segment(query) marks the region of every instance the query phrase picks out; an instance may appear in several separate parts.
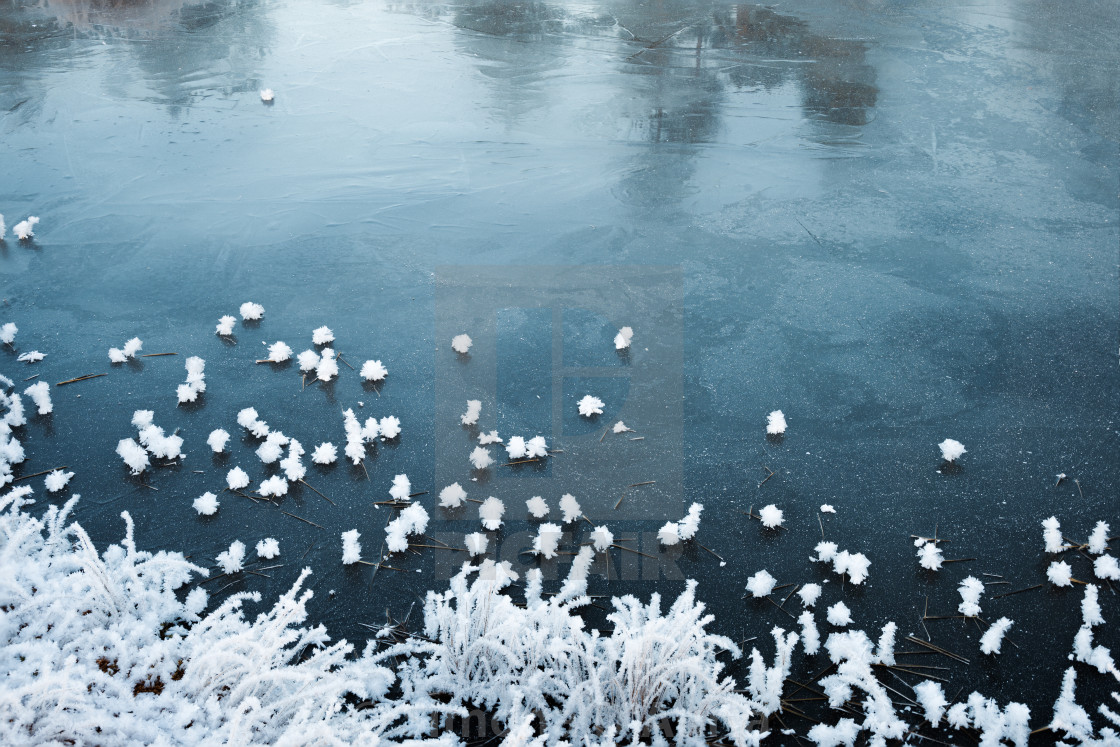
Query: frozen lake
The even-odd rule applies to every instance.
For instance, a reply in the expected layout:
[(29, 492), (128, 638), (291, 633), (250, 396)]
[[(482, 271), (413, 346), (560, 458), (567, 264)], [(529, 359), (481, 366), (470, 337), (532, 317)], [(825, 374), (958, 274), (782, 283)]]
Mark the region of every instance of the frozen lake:
[[(784, 585), (827, 580), (828, 603), (843, 599), (868, 631), (896, 619), (902, 633), (926, 638), (921, 614), (955, 615), (961, 577), (989, 573), (984, 618), (1013, 617), (1012, 647), (993, 660), (977, 652), (978, 626), (960, 618), (926, 622), (933, 642), (970, 656), (970, 666), (939, 659), (950, 696), (960, 688), (1027, 703), (1045, 726), (1078, 622), (1079, 589), (1042, 588), (996, 601), (991, 597), (1046, 582), (1040, 521), (1055, 514), (1070, 538), (1084, 540), (1098, 519), (1120, 528), (1120, 298), (1118, 204), (1120, 121), (1120, 9), (1115, 2), (720, 3), (71, 2), (0, 5), (0, 207), (10, 231), (0, 246), (0, 321), (20, 325), (16, 348), (0, 347), (0, 373), (52, 382), (102, 371), (110, 375), (52, 390), (56, 413), (29, 422), (22, 475), (68, 464), (80, 519), (100, 546), (120, 539), (122, 509), (134, 515), (141, 548), (181, 550), (205, 566), (234, 539), (279, 538), (283, 567), (230, 585), (276, 598), (310, 565), (313, 615), (337, 637), (361, 639), (388, 614), (400, 620), (427, 589), (441, 587), (465, 556), (432, 549), (391, 557), (392, 571), (340, 565), (339, 532), (359, 528), (367, 558), (376, 559), (392, 476), (406, 472), (432, 517), (429, 534), (450, 545), (479, 528), (474, 509), (439, 510), (435, 494), (456, 479), (474, 496), (508, 499), (498, 556), (528, 569), (533, 530), (522, 501), (540, 493), (554, 508), (562, 492), (576, 493), (587, 516), (658, 560), (619, 550), (592, 576), (592, 593), (675, 596), (694, 577), (721, 633), (739, 641), (796, 624), (772, 603), (741, 598), (747, 578), (765, 567)], [(337, 506), (297, 484), (280, 506), (317, 526), (225, 492), (216, 516), (199, 518), (190, 502), (239, 464), (258, 482), (267, 473), (234, 417), (247, 406), (306, 446), (343, 441), (341, 409), (402, 419), (401, 440), (379, 446), (362, 467), (310, 465), (307, 481)], [(457, 425), (467, 398), (483, 399), (482, 430), (547, 436), (556, 453), (547, 467), (516, 465), (473, 476), (466, 458), (474, 435)], [(325, 323), (350, 363), (380, 358), (391, 373), (377, 390), (344, 366), (335, 384), (302, 383), (297, 366), (253, 365), (277, 339), (303, 351)], [(186, 439), (186, 460), (132, 478), (113, 452), (140, 407)], [(869, 582), (855, 588), (808, 559), (822, 535), (872, 559)], [(705, 505), (698, 543), (662, 554), (653, 535), (697, 500)], [(186, 355), (205, 358), (208, 388), (201, 403), (175, 407)], [(919, 569), (910, 537), (937, 532), (952, 563), (936, 573)], [(213, 324), (249, 299), (266, 307), (264, 320), (221, 340)], [(111, 367), (105, 351), (138, 335), (146, 353), (179, 353)], [(772, 502), (785, 512), (785, 529), (768, 532), (744, 513)], [(1116, 682), (1085, 670), (1077, 691), (1095, 705)], [(574, 401), (590, 391), (608, 403), (600, 421), (576, 417)], [(218, 426), (233, 432), (231, 455), (213, 458), (203, 441)], [(936, 444), (950, 437), (969, 449), (956, 467), (942, 464)], [(28, 214), (42, 217), (32, 244), (14, 239), (9, 228)], [(780, 408), (790, 423), (784, 439), (766, 439), (766, 414)], [(636, 331), (631, 355), (617, 356), (610, 339), (624, 323)], [(476, 339), (471, 361), (454, 357), (448, 342), (461, 331)], [(821, 672), (825, 657), (795, 667), (795, 680)], [(1120, 614), (1115, 594), (1101, 587), (1106, 619)], [(38, 349), (48, 358), (25, 368), (15, 354)], [(636, 432), (599, 437), (619, 417)], [(570, 556), (540, 563), (556, 579)], [(578, 521), (565, 550), (592, 528)], [(811, 722), (786, 715), (786, 724), (804, 733)], [(1096, 640), (1120, 646), (1114, 627)]]

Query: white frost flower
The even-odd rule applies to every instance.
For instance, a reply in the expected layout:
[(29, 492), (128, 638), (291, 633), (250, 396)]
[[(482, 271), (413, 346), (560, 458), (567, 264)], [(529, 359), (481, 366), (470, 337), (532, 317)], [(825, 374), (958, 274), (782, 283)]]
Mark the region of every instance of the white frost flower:
[(17, 358), (17, 362), (22, 362), (30, 364), (38, 362), (42, 360), (47, 356), (39, 351), (31, 351), (19, 355)]
[(464, 425), (473, 425), (477, 424), (481, 410), (481, 400), (467, 400), (467, 411), (461, 417), (461, 423)]
[(924, 680), (913, 687), (917, 701), (924, 710), (924, 717), (932, 726), (937, 727), (940, 723), (948, 703), (941, 684), (932, 680)]
[(216, 560), (226, 574), (232, 574), (242, 570), (246, 547), (241, 541), (234, 541), (227, 550), (221, 553), (217, 556)]
[(264, 307), (254, 302), (245, 302), (239, 307), (239, 312), (243, 320), (248, 321), (256, 321), (261, 319), (265, 312)]
[(197, 513), (201, 515), (213, 515), (218, 509), (219, 503), (215, 494), (211, 492), (205, 492), (203, 495), (195, 499), (192, 504)]
[(981, 636), (980, 643), (981, 652), (988, 655), (1000, 653), (1002, 640), (1008, 629), (1013, 625), (1013, 621), (1005, 617), (1001, 617), (989, 627), (987, 631)]
[(783, 511), (779, 509), (773, 504), (770, 504), (760, 509), (759, 514), (763, 526), (767, 528), (774, 528), (779, 527), (783, 524), (784, 515)]
[(833, 542), (823, 541), (814, 546), (817, 556), (811, 559), (815, 562), (828, 562), (832, 561), (836, 558), (838, 550), (838, 545)]
[(269, 351), (268, 361), (274, 363), (280, 363), (289, 360), (292, 354), (292, 348), (282, 341), (278, 341), (267, 348)]
[(938, 444), (944, 461), (950, 462), (954, 461), (966, 452), (964, 445), (953, 439), (946, 439)]
[(809, 607), (813, 607), (820, 596), (822, 591), (822, 587), (815, 583), (807, 583), (798, 591), (798, 595), (802, 600), (804, 606)]
[(277, 474), (262, 481), (258, 491), (262, 497), (284, 496), (288, 491), (288, 482), (282, 477)]
[(623, 350), (629, 348), (634, 334), (632, 328), (628, 326), (621, 328), (614, 339), (616, 350)]
[(11, 345), (14, 341), (15, 337), (18, 332), (18, 326), (10, 321), (0, 326), (0, 343)]
[(833, 625), (839, 627), (844, 627), (852, 622), (850, 610), (844, 602), (840, 601), (828, 608), (826, 617), (828, 622)]
[(936, 543), (931, 541), (927, 542), (919, 541), (917, 554), (921, 567), (935, 571), (940, 570), (943, 563), (943, 555), (941, 550)]
[(1065, 548), (1064, 543), (1060, 529), (1060, 524), (1056, 516), (1052, 516), (1042, 522), (1044, 530), (1043, 535), (1045, 546), (1045, 552), (1052, 554), (1057, 554), (1062, 552)]
[(560, 526), (552, 523), (544, 523), (539, 526), (537, 535), (534, 539), (532, 551), (537, 555), (541, 555), (546, 559), (550, 559), (556, 556), (558, 546), (562, 536), (562, 531)]
[(479, 515), (483, 525), (488, 530), (497, 530), (502, 523), (502, 519), (505, 509), (504, 503), (495, 497), (491, 496), (486, 499), (479, 507)]
[(766, 432), (770, 435), (779, 435), (784, 433), (787, 427), (785, 416), (781, 410), (775, 410), (767, 415), (767, 425)]
[(313, 344), (319, 346), (328, 344), (334, 341), (335, 339), (333, 332), (327, 325), (313, 330)]
[(246, 472), (239, 467), (233, 467), (227, 474), (226, 480), (228, 488), (234, 491), (242, 489), (246, 487), (251, 483)]
[(461, 334), (453, 337), (451, 344), (453, 350), (458, 353), (464, 355), (468, 353), (470, 348), (472, 345), (472, 339), (466, 334)]
[(361, 534), (355, 529), (353, 529), (341, 534), (343, 552), (342, 557), (342, 563), (349, 565), (358, 562), (361, 558), (361, 546), (358, 540)]
[(581, 416), (590, 418), (594, 415), (601, 415), (603, 412), (604, 402), (600, 399), (591, 395), (586, 395), (578, 402), (578, 409)]
[(503, 442), (496, 430), (493, 430), (488, 433), (479, 433), (479, 445), (486, 445)]
[(489, 539), (485, 534), (478, 532), (466, 534), (465, 539), (466, 548), (471, 556), (477, 556), (486, 553)]
[(760, 598), (767, 597), (772, 591), (777, 582), (775, 578), (764, 569), (751, 576), (746, 585), (746, 589), (751, 592), (753, 598)]
[(804, 610), (797, 620), (802, 627), (802, 637), (805, 653), (809, 655), (814, 655), (819, 651), (820, 645), (820, 636), (812, 614), (809, 610)]
[(596, 526), (590, 535), (590, 538), (596, 551), (601, 552), (605, 552), (613, 543), (613, 533), (605, 526)]
[(408, 547), (407, 537), (411, 534), (420, 535), (426, 530), (429, 518), (425, 509), (420, 504), (413, 504), (401, 511), (397, 518), (393, 520), (385, 527), (386, 537), (386, 546), (390, 552), (404, 552)]
[(65, 472), (61, 470), (54, 470), (47, 474), (45, 478), (45, 487), (47, 491), (52, 493), (62, 490), (74, 475), (74, 472)]
[(118, 364), (127, 362), (130, 359), (134, 359), (136, 355), (142, 348), (142, 341), (137, 337), (133, 337), (124, 344), (123, 349), (111, 348), (108, 354), (111, 362)]
[(148, 454), (145, 449), (138, 444), (133, 439), (129, 438), (120, 440), (117, 446), (116, 451), (130, 468), (133, 475), (137, 475), (143, 472), (149, 464)]
[(259, 93), (262, 102), (269, 103), (273, 102), (275, 95), (273, 90), (269, 88), (261, 89)]
[(337, 375), (339, 371), (338, 364), (335, 358), (335, 351), (330, 348), (325, 348), (322, 353), (316, 368), (316, 372), (318, 380), (328, 382)]
[(271, 559), (279, 556), (280, 552), (278, 541), (272, 537), (263, 539), (257, 543), (256, 548), (258, 557), (265, 559)]
[(307, 373), (317, 368), (321, 359), (317, 352), (310, 350), (306, 350), (298, 354), (297, 359), (301, 372)]
[(834, 558), (834, 571), (839, 574), (847, 574), (850, 582), (860, 586), (867, 577), (870, 560), (862, 553), (851, 554), (847, 551), (842, 551)]
[(620, 420), (612, 427), (612, 433), (619, 434), (624, 432), (628, 432), (632, 431), (624, 422)]
[(535, 496), (525, 501), (529, 512), (534, 518), (541, 519), (545, 517), (549, 514), (549, 507), (546, 501), (540, 496)]
[(383, 441), (393, 440), (399, 436), (401, 432), (401, 424), (399, 419), (394, 416), (387, 416), (380, 419), (379, 424), (379, 433)]
[(383, 380), (387, 375), (388, 371), (380, 360), (366, 360), (363, 364), (360, 370), (361, 377), (366, 381), (375, 382)]
[(234, 326), (236, 322), (236, 318), (229, 315), (223, 315), (220, 319), (216, 327), (216, 334), (220, 336), (229, 336), (233, 334)]
[(281, 458), (283, 451), (283, 447), (287, 441), (286, 437), (279, 431), (269, 433), (266, 439), (255, 452), (263, 464), (270, 464), (274, 463)]
[(485, 447), (479, 446), (472, 451), (469, 458), (474, 468), (479, 470), (484, 469), (492, 465), (494, 461), (489, 452)]
[(284, 471), (286, 479), (290, 482), (300, 482), (306, 474), (306, 467), (301, 463), (301, 458), (305, 451), (299, 441), (294, 438), (290, 440), (288, 456), (280, 461), (280, 466)]
[(832, 505), (828, 504), (822, 504), (820, 507), (820, 513), (836, 513), (835, 509)]
[(334, 463), (337, 458), (337, 449), (331, 442), (324, 442), (317, 446), (312, 452), (311, 459), (314, 463), (319, 464), (326, 465)]
[(456, 482), (442, 489), (439, 495), (440, 502), (439, 506), (447, 508), (458, 508), (467, 497), (467, 493), (458, 482)]
[(38, 414), (42, 415), (46, 415), (53, 412), (53, 404), (50, 397), (49, 386), (46, 382), (39, 381), (25, 389), (24, 394), (30, 397), (37, 407)]
[(524, 458), (527, 452), (526, 445), (524, 438), (520, 436), (512, 436), (505, 445), (508, 457), (512, 460), (518, 460)]
[(1085, 593), (1081, 605), (1083, 626), (1092, 627), (1103, 624), (1105, 621), (1102, 614), (1098, 596), (1099, 592), (1096, 586), (1090, 584), (1085, 586)]
[(194, 402), (199, 394), (205, 392), (206, 388), (204, 371), (205, 367), (205, 361), (196, 355), (186, 358), (185, 367), (187, 372), (186, 383), (179, 386), (177, 392), (179, 405), (188, 402)]
[(580, 505), (576, 498), (570, 494), (565, 494), (560, 498), (559, 506), (562, 513), (563, 523), (567, 524), (575, 521), (581, 516), (582, 512)]
[(1120, 581), (1120, 564), (1115, 557), (1108, 555), (1102, 555), (1094, 560), (1094, 572), (1097, 578), (1104, 580)]
[(676, 545), (680, 540), (678, 528), (678, 524), (673, 522), (667, 522), (658, 532), (658, 539), (661, 544), (668, 546)]
[(185, 383), (179, 385), (177, 388), (177, 398), (179, 404), (194, 402), (196, 401), (199, 393), (198, 389), (190, 384)]
[(15, 225), (12, 230), (19, 240), (26, 240), (30, 238), (34, 235), (33, 231), (33, 227), (40, 221), (39, 217), (31, 216), (25, 220)]
[(223, 452), (230, 438), (230, 434), (223, 429), (216, 429), (209, 434), (207, 439), (207, 443), (215, 454)]
[(980, 598), (985, 590), (983, 583), (978, 579), (972, 576), (967, 576), (961, 583), (958, 588), (962, 601), (958, 606), (958, 611), (963, 615), (967, 617), (975, 617), (979, 616), (981, 609), (979, 603)]
[(702, 504), (695, 502), (691, 504), (686, 516), (678, 522), (678, 534), (681, 540), (690, 540), (697, 534), (701, 513), (704, 508)]
[(536, 436), (526, 441), (526, 458), (530, 459), (543, 458), (547, 456), (547, 444), (544, 436)]
[(1092, 554), (1098, 555), (1104, 553), (1107, 548), (1107, 542), (1110, 529), (1109, 524), (1103, 521), (1098, 521), (1089, 537), (1088, 544), (1088, 551)]
[(1051, 583), (1059, 587), (1072, 586), (1072, 569), (1070, 565), (1064, 561), (1058, 562), (1052, 562), (1047, 569), (1047, 576)]
[(410, 481), (406, 474), (399, 474), (394, 477), (389, 493), (392, 499), (399, 502), (408, 501), (411, 490), (411, 486)]

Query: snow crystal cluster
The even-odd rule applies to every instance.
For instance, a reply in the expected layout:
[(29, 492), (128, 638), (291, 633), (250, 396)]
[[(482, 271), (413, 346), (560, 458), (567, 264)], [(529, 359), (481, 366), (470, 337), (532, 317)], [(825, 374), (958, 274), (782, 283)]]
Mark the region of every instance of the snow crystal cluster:
[(408, 535), (422, 535), (426, 529), (430, 516), (420, 504), (413, 504), (400, 511), (399, 515), (385, 526), (386, 538), (386, 548), (391, 552), (402, 552), (408, 549)]
[(473, 425), (477, 424), (481, 411), (481, 400), (468, 400), (467, 405), (467, 411), (461, 417), (461, 421), (463, 425)]
[(919, 559), (919, 565), (926, 569), (935, 571), (940, 570), (944, 561), (943, 554), (936, 541), (923, 538), (918, 538), (913, 542), (917, 548), (917, 556)]
[(341, 534), (342, 542), (342, 563), (348, 565), (356, 563), (361, 560), (361, 546), (359, 540), (360, 534), (355, 528)]
[(201, 358), (196, 356), (186, 358), (185, 365), (187, 374), (185, 383), (178, 386), (177, 393), (179, 404), (195, 402), (200, 394), (204, 393), (206, 388), (204, 371), (206, 362)]
[[(33, 230), (34, 226), (40, 222), (40, 218), (36, 216), (29, 216), (28, 218), (14, 225), (12, 229), (17, 238), (22, 241), (30, 239), (34, 236)], [(2, 225), (2, 220), (0, 220), (0, 225)]]
[(239, 309), (239, 313), (244, 321), (259, 321), (263, 316), (265, 312), (263, 305), (253, 302), (244, 302)]
[(661, 544), (668, 546), (672, 546), (683, 540), (691, 540), (698, 530), (700, 515), (704, 507), (699, 503), (692, 503), (686, 516), (678, 522), (667, 522), (658, 532), (658, 539)]
[(589, 418), (595, 415), (601, 415), (603, 412), (604, 402), (600, 399), (591, 395), (586, 395), (578, 402), (578, 409), (581, 416)]
[(840, 575), (847, 575), (850, 582), (858, 586), (867, 578), (870, 561), (862, 552), (853, 554), (846, 551), (839, 551), (836, 543), (824, 541), (817, 544), (815, 548), (817, 556), (811, 559), (815, 562), (832, 563), (834, 572)]
[(625, 326), (620, 329), (614, 340), (615, 348), (620, 351), (628, 349), (631, 345), (634, 332), (632, 328), (628, 326)]
[(108, 354), (110, 361), (115, 364), (125, 363), (129, 360), (135, 359), (136, 355), (142, 348), (142, 341), (137, 337), (133, 337), (126, 342), (120, 349), (116, 348), (110, 348)]
[(783, 435), (787, 427), (785, 416), (781, 410), (774, 410), (767, 417), (767, 426), (766, 431), (768, 435)]
[(167, 436), (162, 428), (153, 423), (154, 413), (149, 410), (136, 410), (131, 423), (139, 430), (137, 439), (128, 438), (119, 440), (116, 451), (135, 476), (141, 473), (150, 465), (149, 456), (165, 459), (176, 459), (182, 456), (183, 439), (175, 433)]
[(378, 382), (384, 380), (389, 372), (380, 360), (366, 360), (363, 364), (359, 372), (362, 379), (369, 382)]
[(964, 445), (953, 439), (947, 438), (938, 444), (943, 460), (952, 463), (966, 452)]
[(49, 385), (45, 382), (40, 381), (26, 388), (24, 394), (31, 398), (37, 409), (38, 415), (46, 415), (53, 412), (53, 405), (50, 394)]
[(355, 466), (359, 465), (366, 456), (366, 443), (375, 443), (379, 435), (383, 441), (389, 441), (398, 437), (401, 431), (399, 419), (394, 416), (386, 416), (379, 420), (373, 417), (367, 418), (364, 425), (359, 423), (352, 409), (348, 408), (343, 413), (346, 442), (344, 453)]
[(458, 508), (467, 497), (467, 493), (458, 482), (456, 482), (442, 489), (439, 495), (440, 506), (447, 508)]
[(547, 442), (543, 436), (536, 436), (527, 440), (520, 436), (514, 436), (509, 438), (505, 446), (508, 457), (512, 460), (531, 459), (543, 458), (547, 456)]
[(453, 337), (451, 344), (453, 350), (457, 353), (463, 355), (467, 355), (473, 343), (469, 335), (465, 334), (461, 334)]

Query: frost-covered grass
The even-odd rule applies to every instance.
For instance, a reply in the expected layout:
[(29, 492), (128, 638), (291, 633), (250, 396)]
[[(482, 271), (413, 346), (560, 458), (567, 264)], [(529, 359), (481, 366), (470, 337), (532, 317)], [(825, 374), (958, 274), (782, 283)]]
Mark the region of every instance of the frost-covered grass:
[[(347, 641), (331, 642), (323, 626), (304, 627), (311, 591), (301, 590), (310, 571), (305, 569), (290, 591), (250, 621), (244, 607), (260, 600), (256, 593), (236, 594), (209, 611), (207, 593), (195, 583), (209, 573), (173, 552), (149, 553), (138, 549), (127, 511), (124, 541), (99, 554), (85, 531), (68, 519), (77, 497), (37, 518), (26, 511), (30, 490), (21, 488), (0, 497), (0, 622), (5, 686), (0, 693), (0, 741), (7, 744), (70, 742), (101, 744), (253, 744), (364, 743), (436, 736), (447, 714), (463, 715), (468, 704), (484, 705), (511, 728), (541, 732), (539, 745), (598, 733), (600, 745), (649, 738), (664, 720), (675, 723), (681, 744), (701, 743), (716, 724), (733, 744), (756, 744), (761, 734), (748, 728), (753, 714), (769, 706), (788, 672), (792, 634), (783, 639), (776, 663), (768, 668), (756, 650), (749, 697), (736, 692), (735, 682), (722, 674), (721, 650), (740, 655), (733, 642), (705, 631), (712, 619), (694, 597), (694, 583), (664, 612), (656, 594), (648, 604), (629, 596), (613, 600), (611, 636), (584, 627), (577, 611), (591, 602), (585, 593), (592, 549), (584, 547), (560, 593), (544, 600), (539, 569), (529, 572), (523, 608), (503, 592), (516, 577), (505, 563), (466, 564), (444, 593), (430, 592), (425, 607), (425, 635), (379, 651), (373, 642), (359, 655)], [(229, 573), (237, 573), (246, 548), (237, 542), (219, 560)], [(277, 549), (262, 542), (257, 553), (270, 557)]]

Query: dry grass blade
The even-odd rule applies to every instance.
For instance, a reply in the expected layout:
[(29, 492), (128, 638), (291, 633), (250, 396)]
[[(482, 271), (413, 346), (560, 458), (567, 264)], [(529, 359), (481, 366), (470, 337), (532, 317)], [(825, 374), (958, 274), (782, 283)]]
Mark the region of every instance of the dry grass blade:
[(105, 373), (101, 373), (99, 374), (93, 374), (76, 377), (68, 380), (56, 383), (56, 386), (61, 386), (77, 382), (109, 375)]

